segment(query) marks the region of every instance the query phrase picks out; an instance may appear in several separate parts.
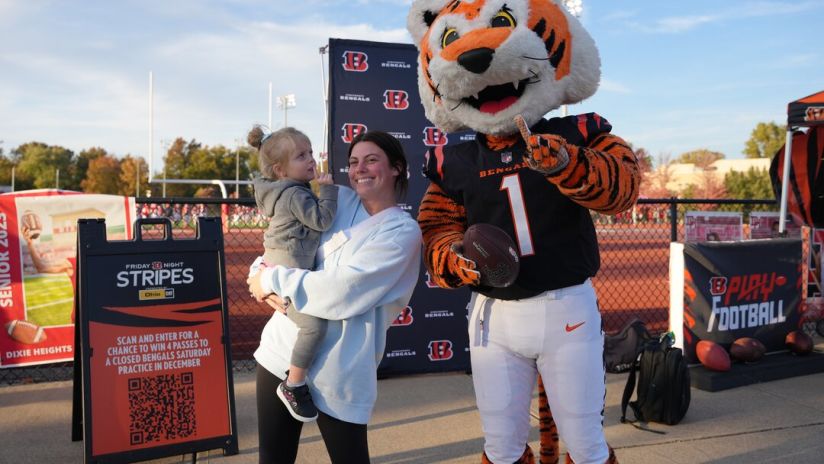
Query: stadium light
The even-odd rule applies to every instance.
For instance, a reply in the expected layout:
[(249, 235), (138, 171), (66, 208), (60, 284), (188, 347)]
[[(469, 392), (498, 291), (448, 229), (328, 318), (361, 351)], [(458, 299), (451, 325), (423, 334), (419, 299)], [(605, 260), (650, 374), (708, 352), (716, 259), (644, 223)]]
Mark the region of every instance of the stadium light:
[(289, 95), (279, 96), (278, 99), (278, 107), (284, 109), (284, 127), (288, 126), (287, 121), (287, 115), (288, 109), (296, 107), (296, 100), (294, 94), (287, 94)]
[(565, 7), (569, 12), (571, 14), (577, 18), (580, 17), (583, 9), (582, 0), (564, 0), (563, 3)]

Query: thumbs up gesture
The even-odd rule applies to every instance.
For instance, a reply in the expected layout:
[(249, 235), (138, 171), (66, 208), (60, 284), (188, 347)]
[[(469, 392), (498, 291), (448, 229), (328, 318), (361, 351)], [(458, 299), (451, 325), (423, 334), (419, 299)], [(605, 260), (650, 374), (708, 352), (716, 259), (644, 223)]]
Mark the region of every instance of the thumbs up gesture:
[(566, 167), (569, 162), (569, 155), (566, 140), (561, 136), (545, 134), (532, 135), (524, 119), (521, 115), (516, 115), (514, 120), (526, 144), (526, 151), (524, 159), (530, 168), (545, 175), (550, 175), (558, 172)]

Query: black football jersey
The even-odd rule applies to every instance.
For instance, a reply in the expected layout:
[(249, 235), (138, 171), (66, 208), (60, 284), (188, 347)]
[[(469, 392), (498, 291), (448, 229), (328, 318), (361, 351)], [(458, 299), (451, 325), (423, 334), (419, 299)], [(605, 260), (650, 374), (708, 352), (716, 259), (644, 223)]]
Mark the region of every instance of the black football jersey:
[[(512, 237), (520, 256), (520, 272), (514, 284), (505, 288), (477, 287), (473, 289), (490, 297), (509, 300), (528, 298), (546, 291), (580, 284), (597, 273), (600, 263), (596, 234), (589, 210), (565, 197), (544, 175), (529, 168), (523, 159), (525, 144), (522, 139), (515, 146), (498, 151), (487, 148), (483, 134), (478, 134), (476, 140), (455, 145), (431, 149), (427, 152), (424, 175), (441, 188), (451, 199), (465, 208), (467, 224), (486, 223), (500, 227)], [(553, 134), (563, 136), (569, 144), (584, 146), (600, 134), (611, 131), (611, 125), (595, 113), (580, 115), (539, 121), (531, 130), (536, 134)]]

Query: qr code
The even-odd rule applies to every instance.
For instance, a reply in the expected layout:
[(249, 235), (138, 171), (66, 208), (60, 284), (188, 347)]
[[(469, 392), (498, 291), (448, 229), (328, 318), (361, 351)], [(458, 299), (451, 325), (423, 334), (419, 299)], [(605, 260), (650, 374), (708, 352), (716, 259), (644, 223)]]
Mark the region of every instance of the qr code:
[(184, 372), (179, 374), (167, 374), (148, 377), (128, 378), (128, 395), (130, 411), (130, 445), (139, 445), (159, 441), (174, 440), (191, 436), (195, 433), (196, 425), (193, 372)]

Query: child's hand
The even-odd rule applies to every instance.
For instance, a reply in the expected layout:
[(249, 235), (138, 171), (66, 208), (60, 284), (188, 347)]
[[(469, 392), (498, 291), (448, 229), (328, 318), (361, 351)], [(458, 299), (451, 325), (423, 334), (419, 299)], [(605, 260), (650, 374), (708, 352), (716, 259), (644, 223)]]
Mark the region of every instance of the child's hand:
[(333, 185), (334, 183), (333, 178), (332, 180), (332, 175), (328, 173), (317, 172), (316, 174), (316, 178), (315, 179), (318, 184), (323, 185)]
[(263, 256), (258, 256), (251, 265), (249, 269), (248, 277), (255, 275), (264, 268), (266, 267), (265, 261), (263, 260)]

